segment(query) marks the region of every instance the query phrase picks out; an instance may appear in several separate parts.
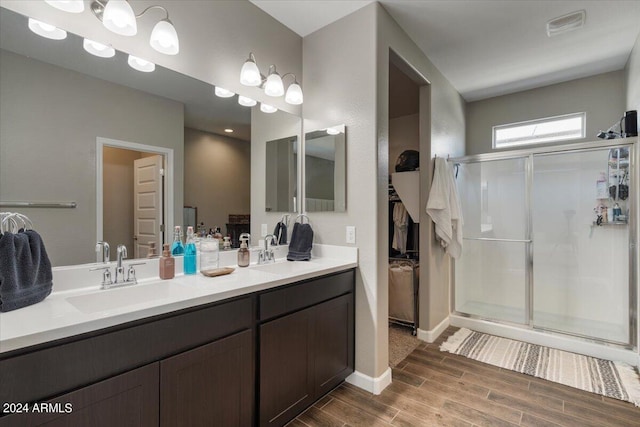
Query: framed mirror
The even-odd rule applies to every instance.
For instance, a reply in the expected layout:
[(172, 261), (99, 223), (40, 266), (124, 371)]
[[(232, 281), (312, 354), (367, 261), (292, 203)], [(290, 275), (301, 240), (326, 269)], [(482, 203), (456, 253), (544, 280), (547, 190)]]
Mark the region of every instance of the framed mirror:
[[(0, 7), (0, 210), (24, 213), (42, 236), (53, 265), (60, 266), (96, 262), (96, 240), (107, 240), (113, 248), (122, 243), (128, 247), (130, 259), (134, 257), (135, 247), (140, 245), (137, 256), (146, 257), (146, 239), (158, 239), (157, 246), (173, 240), (173, 225), (187, 225), (183, 218), (185, 206), (197, 208), (197, 223), (207, 230), (217, 227), (226, 235), (238, 224), (249, 230), (252, 199), (251, 176), (257, 168), (257, 176), (263, 177), (264, 153), (260, 152), (260, 162), (255, 157), (256, 138), (261, 142), (287, 135), (301, 135), (301, 118), (282, 111), (267, 115), (258, 108), (238, 105), (238, 96), (223, 98), (215, 96), (213, 85), (158, 66), (146, 74), (128, 66), (128, 54), (116, 51), (112, 58), (100, 58), (83, 50), (83, 39), (71, 33), (63, 40), (46, 39), (30, 32), (25, 16)], [(158, 207), (155, 197), (134, 196), (134, 160), (160, 155), (152, 167), (160, 179), (158, 222), (134, 221), (135, 199)], [(6, 202), (69, 202), (69, 208), (16, 207)], [(161, 231), (151, 238), (145, 225)], [(273, 136), (283, 122), (288, 126)], [(260, 202), (265, 199), (259, 189)]]
[(305, 168), (305, 199), (304, 204), (306, 212), (346, 212), (346, 128), (343, 124), (305, 133)]
[(297, 189), (298, 163), (297, 155), (298, 151), (298, 136), (292, 136), (266, 142), (266, 174), (265, 181), (266, 189), (265, 212), (296, 212)]

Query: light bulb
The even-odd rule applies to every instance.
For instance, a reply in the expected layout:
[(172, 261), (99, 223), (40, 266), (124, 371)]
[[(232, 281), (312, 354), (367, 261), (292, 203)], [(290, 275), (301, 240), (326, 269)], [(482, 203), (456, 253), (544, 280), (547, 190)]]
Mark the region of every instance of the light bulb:
[(247, 97), (240, 95), (238, 98), (238, 103), (243, 106), (250, 107), (252, 107), (256, 105), (257, 103), (257, 101)]
[(261, 103), (260, 108), (261, 111), (265, 113), (274, 113), (278, 111), (278, 109), (277, 108), (267, 104), (263, 103)]
[(113, 47), (105, 45), (101, 43), (85, 38), (83, 41), (83, 48), (89, 53), (96, 56), (104, 58), (109, 58), (115, 56), (115, 50)]
[(241, 70), (240, 79), (241, 84), (248, 86), (259, 86), (262, 82), (262, 78), (259, 70), (256, 64), (252, 59), (248, 59), (243, 65)]
[(67, 32), (52, 25), (36, 20), (32, 18), (28, 18), (28, 26), (31, 31), (43, 37), (55, 40), (61, 40), (67, 38)]
[(284, 95), (284, 88), (282, 80), (279, 74), (274, 71), (268, 76), (265, 84), (264, 89), (266, 95), (274, 97), (278, 97)]
[(170, 55), (176, 55), (179, 51), (179, 42), (176, 30), (172, 23), (167, 19), (158, 22), (153, 28), (150, 39), (150, 45), (158, 52)]
[(151, 62), (135, 56), (133, 55), (129, 55), (128, 60), (128, 64), (133, 68), (139, 71), (144, 72), (153, 72), (155, 69), (155, 64)]
[(326, 130), (327, 134), (332, 135), (337, 135), (341, 132), (337, 129), (333, 128), (327, 128)]
[(236, 94), (235, 93), (224, 88), (216, 86), (215, 89), (215, 95), (222, 98), (227, 98), (232, 97)]
[(76, 13), (80, 13), (84, 11), (84, 0), (45, 0), (46, 3), (53, 7), (67, 12)]
[(115, 33), (126, 36), (134, 36), (137, 32), (137, 24), (135, 15), (129, 3), (124, 0), (109, 0), (104, 8), (103, 15), (103, 24), (106, 28)]
[(289, 86), (286, 92), (285, 99), (286, 102), (293, 105), (299, 105), (303, 103), (303, 95), (302, 90), (300, 86), (297, 82), (295, 82)]

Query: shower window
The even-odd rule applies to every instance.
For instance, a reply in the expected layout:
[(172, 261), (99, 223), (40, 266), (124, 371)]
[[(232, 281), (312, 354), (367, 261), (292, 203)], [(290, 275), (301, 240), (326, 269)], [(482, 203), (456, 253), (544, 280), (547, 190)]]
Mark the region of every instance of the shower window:
[(493, 128), (493, 149), (507, 148), (567, 140), (580, 139), (585, 137), (585, 130), (586, 114), (583, 112), (570, 114), (495, 126)]

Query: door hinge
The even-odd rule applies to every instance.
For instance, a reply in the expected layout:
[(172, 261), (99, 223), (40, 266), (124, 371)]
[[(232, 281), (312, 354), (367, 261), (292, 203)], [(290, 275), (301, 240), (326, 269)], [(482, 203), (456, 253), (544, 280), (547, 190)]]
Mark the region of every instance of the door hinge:
[(164, 176), (165, 172), (164, 168), (160, 168), (159, 173), (160, 171), (160, 176)]
[(162, 224), (160, 226), (160, 231), (163, 232), (165, 231), (165, 226), (166, 225)]

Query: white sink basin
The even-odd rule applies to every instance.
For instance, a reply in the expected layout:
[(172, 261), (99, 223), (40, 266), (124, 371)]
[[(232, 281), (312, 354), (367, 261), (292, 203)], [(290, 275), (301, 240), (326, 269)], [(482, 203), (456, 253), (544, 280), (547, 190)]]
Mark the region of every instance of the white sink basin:
[(170, 283), (162, 282), (140, 285), (128, 285), (128, 287), (116, 288), (97, 292), (85, 295), (76, 296), (65, 299), (80, 311), (88, 314), (93, 313), (110, 311), (125, 307), (169, 298), (184, 293), (184, 290), (179, 286)]
[(302, 273), (317, 268), (318, 265), (314, 263), (306, 261), (299, 261), (293, 262), (284, 260), (279, 262), (258, 265), (254, 265), (250, 267), (251, 269), (269, 273), (278, 274), (291, 274)]

